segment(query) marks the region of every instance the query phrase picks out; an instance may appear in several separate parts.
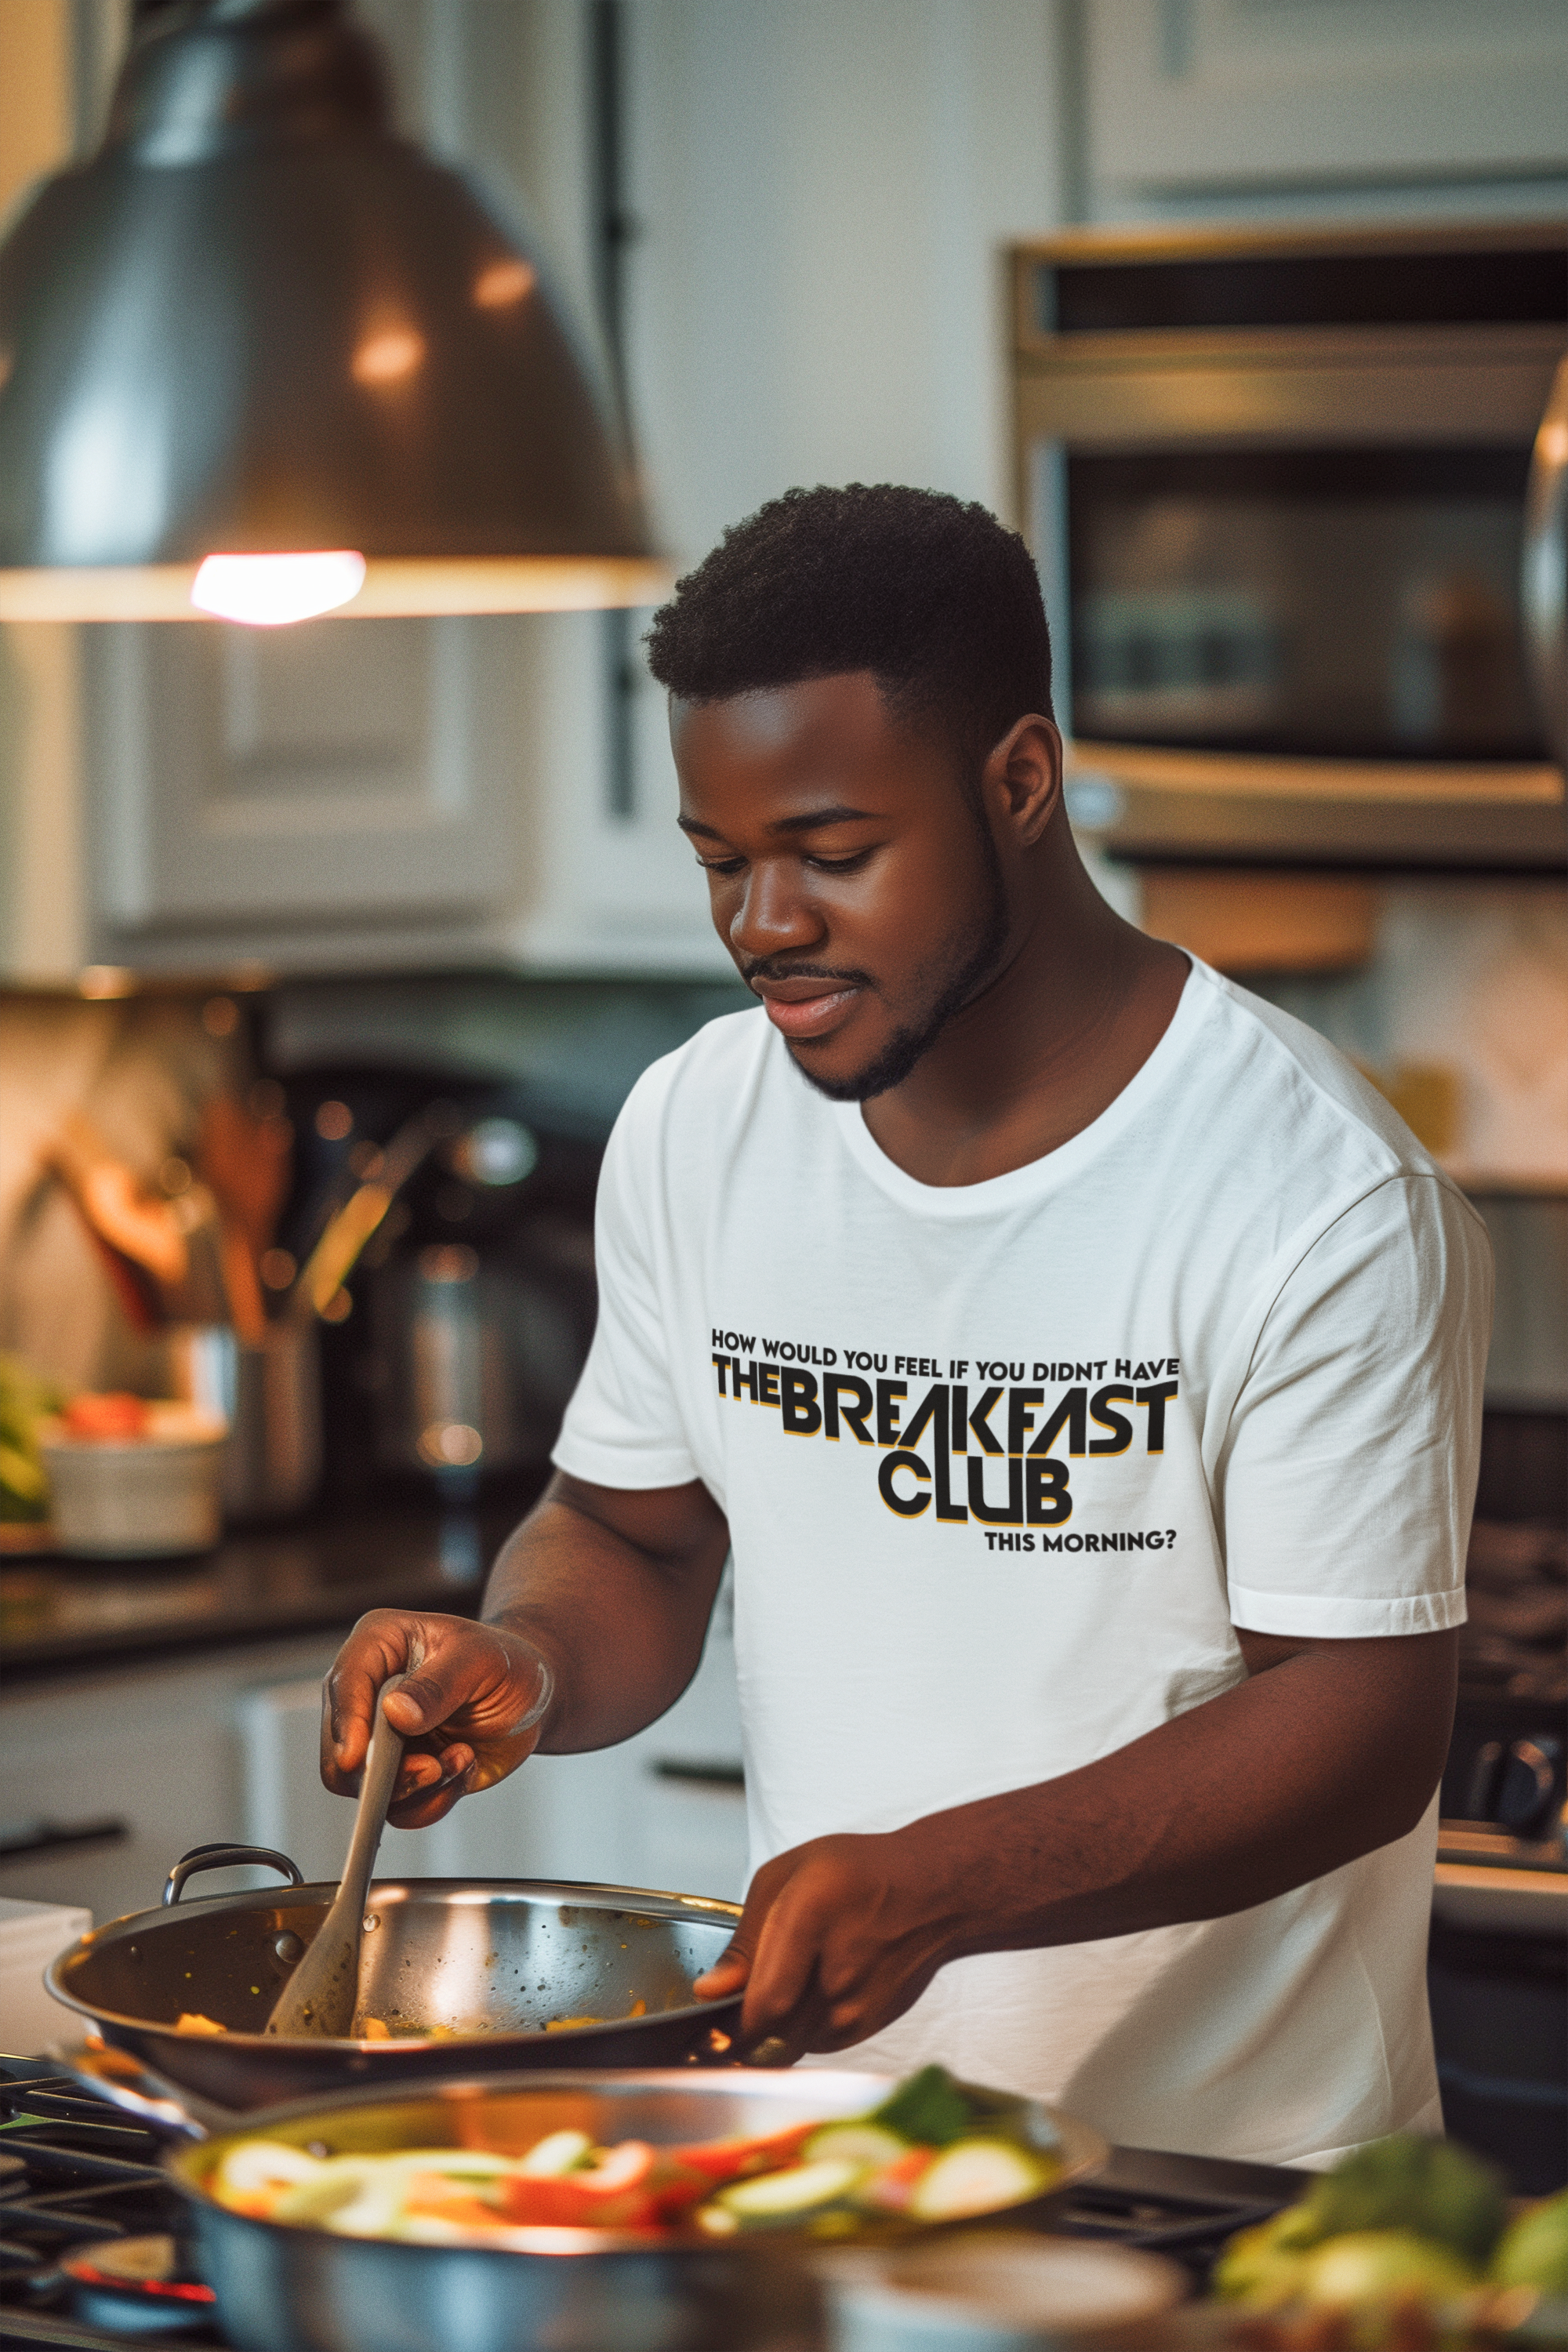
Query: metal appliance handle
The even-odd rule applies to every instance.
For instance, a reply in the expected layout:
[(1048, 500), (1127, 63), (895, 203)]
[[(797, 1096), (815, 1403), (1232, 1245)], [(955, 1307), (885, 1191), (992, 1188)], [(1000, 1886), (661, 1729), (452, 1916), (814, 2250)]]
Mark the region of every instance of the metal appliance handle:
[(295, 1888), (304, 1884), (303, 1874), (291, 1859), (277, 1851), (251, 1845), (218, 1842), (191, 1849), (176, 1862), (167, 1876), (161, 1901), (165, 1907), (178, 1903), (190, 1878), (201, 1873), (227, 1866), (267, 1866), (277, 1870)]
[(1527, 656), (1542, 723), (1557, 761), (1568, 767), (1568, 358), (1559, 364), (1535, 439), (1527, 487), (1521, 576), (1521, 604), (1525, 625)]

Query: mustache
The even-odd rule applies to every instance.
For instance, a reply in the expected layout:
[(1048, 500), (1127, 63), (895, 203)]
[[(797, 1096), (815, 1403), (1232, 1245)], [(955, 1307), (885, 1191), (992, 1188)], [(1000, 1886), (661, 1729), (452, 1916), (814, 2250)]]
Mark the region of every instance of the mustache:
[(831, 967), (813, 962), (786, 962), (775, 958), (763, 958), (741, 966), (741, 978), (749, 988), (760, 982), (781, 983), (799, 978), (825, 980), (847, 986), (859, 986), (876, 990), (877, 985), (872, 975), (861, 969)]

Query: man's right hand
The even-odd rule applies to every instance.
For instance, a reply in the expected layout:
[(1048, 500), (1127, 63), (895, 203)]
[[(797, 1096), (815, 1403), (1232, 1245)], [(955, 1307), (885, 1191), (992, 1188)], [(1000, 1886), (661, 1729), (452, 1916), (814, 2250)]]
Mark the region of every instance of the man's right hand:
[(382, 1685), (394, 1673), (407, 1672), (407, 1681), (384, 1703), (388, 1722), (405, 1738), (405, 1753), (388, 1817), (395, 1826), (422, 1829), (444, 1818), (461, 1795), (494, 1785), (527, 1759), (539, 1741), (552, 1689), (550, 1672), (541, 1653), (519, 1634), (503, 1627), (444, 1614), (386, 1609), (370, 1612), (356, 1623), (324, 1682), (321, 1776), (328, 1788), (345, 1795), (355, 1794), (366, 1755), (374, 1709)]

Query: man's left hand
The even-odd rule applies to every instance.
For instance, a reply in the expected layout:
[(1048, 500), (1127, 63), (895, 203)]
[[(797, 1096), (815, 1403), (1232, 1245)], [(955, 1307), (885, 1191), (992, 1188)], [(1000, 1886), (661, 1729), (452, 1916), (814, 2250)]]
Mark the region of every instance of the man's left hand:
[(753, 1878), (735, 1935), (720, 1961), (693, 1985), (699, 1999), (722, 1999), (745, 1987), (742, 2035), (749, 2047), (776, 2036), (793, 2059), (808, 2050), (831, 2053), (864, 2041), (910, 2009), (942, 1966), (963, 1949), (961, 1921), (919, 1832), (930, 1823), (915, 1823), (908, 1830), (881, 1834), (835, 1834), (810, 1841), (771, 1860)]

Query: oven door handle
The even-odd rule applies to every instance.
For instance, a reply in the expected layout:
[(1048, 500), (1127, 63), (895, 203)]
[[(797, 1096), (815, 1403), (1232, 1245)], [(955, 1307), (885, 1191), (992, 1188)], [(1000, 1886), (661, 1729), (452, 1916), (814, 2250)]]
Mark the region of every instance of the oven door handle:
[(1521, 596), (1528, 657), (1540, 718), (1555, 758), (1568, 766), (1568, 358), (1558, 366), (1534, 443), (1527, 488), (1521, 559)]

